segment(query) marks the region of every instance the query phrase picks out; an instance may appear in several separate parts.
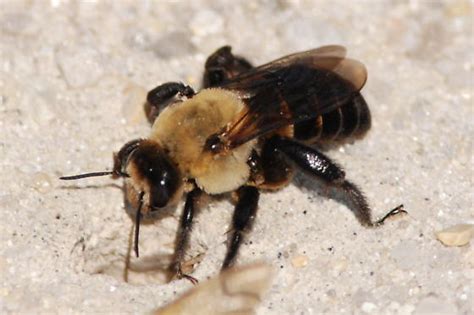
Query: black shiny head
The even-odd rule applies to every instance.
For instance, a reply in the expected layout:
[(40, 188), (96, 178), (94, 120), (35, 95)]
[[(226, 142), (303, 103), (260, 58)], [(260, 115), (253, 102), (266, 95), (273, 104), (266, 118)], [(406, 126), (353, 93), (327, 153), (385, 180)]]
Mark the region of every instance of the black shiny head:
[(149, 191), (149, 206), (152, 210), (167, 206), (180, 190), (182, 183), (180, 172), (162, 149), (156, 142), (147, 140), (142, 140), (138, 145), (131, 153), (126, 168), (131, 176), (131, 180), (136, 182), (137, 186), (142, 186), (143, 191)]

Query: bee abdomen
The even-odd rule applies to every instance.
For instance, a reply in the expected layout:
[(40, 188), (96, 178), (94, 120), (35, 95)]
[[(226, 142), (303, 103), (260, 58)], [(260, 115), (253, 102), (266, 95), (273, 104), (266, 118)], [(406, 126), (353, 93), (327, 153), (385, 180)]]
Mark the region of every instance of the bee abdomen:
[(334, 110), (319, 116), (313, 119), (301, 122), (294, 125), (294, 138), (301, 141), (309, 143), (324, 142), (343, 140), (364, 135), (370, 129), (371, 123), (371, 118), (369, 109), (364, 99), (359, 92), (348, 103)]
[(358, 125), (356, 129), (349, 135), (352, 137), (361, 137), (370, 129), (371, 125), (371, 116), (370, 111), (366, 102), (362, 95), (358, 92), (354, 98), (353, 97), (352, 104), (357, 108), (358, 120)]

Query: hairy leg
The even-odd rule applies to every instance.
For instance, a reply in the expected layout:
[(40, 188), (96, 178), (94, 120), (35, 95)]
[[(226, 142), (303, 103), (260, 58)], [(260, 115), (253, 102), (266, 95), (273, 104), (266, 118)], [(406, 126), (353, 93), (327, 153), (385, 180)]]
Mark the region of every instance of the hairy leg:
[(406, 212), (401, 205), (390, 211), (379, 220), (373, 221), (371, 217), (371, 210), (365, 197), (359, 188), (351, 182), (345, 179), (345, 173), (342, 168), (332, 161), (325, 155), (313, 148), (307, 146), (290, 139), (276, 136), (269, 140), (276, 149), (284, 154), (290, 160), (309, 175), (314, 176), (318, 178), (341, 193), (352, 205), (357, 218), (362, 225), (372, 227), (381, 225), (389, 217), (397, 214)]
[(189, 86), (179, 82), (168, 82), (160, 85), (148, 92), (147, 97), (147, 102), (150, 106), (149, 110), (147, 114), (148, 119), (152, 124), (158, 115), (160, 110), (167, 104), (167, 102), (177, 95), (181, 96), (185, 96), (189, 98), (196, 94), (195, 93), (194, 90)]
[(259, 195), (257, 188), (250, 186), (242, 186), (237, 190), (238, 200), (237, 204), (236, 204), (232, 221), (232, 229), (230, 234), (228, 250), (221, 269), (225, 269), (233, 265), (238, 252), (238, 250), (243, 240), (245, 232), (250, 228), (254, 219), (258, 205)]
[(180, 278), (185, 278), (189, 280), (194, 284), (198, 283), (196, 279), (182, 272), (181, 267), (188, 244), (194, 216), (197, 210), (197, 204), (202, 193), (202, 192), (199, 188), (195, 188), (195, 189), (188, 193), (186, 199), (185, 205), (180, 221), (179, 228), (177, 234), (175, 251), (173, 261), (171, 265), (171, 270), (175, 273), (176, 277)]

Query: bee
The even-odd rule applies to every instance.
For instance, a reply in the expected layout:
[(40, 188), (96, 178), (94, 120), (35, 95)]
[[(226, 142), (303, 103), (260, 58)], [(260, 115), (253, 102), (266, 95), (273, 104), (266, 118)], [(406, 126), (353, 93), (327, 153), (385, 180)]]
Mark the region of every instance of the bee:
[(330, 45), (286, 56), (256, 68), (243, 57), (233, 55), (230, 46), (221, 47), (206, 60), (202, 89), (196, 93), (191, 87), (179, 82), (168, 82), (154, 88), (146, 95), (149, 108), (148, 119), (153, 122), (149, 137), (128, 142), (115, 154), (112, 171), (98, 172), (62, 177), (63, 181), (88, 177), (110, 175), (114, 178), (124, 178), (126, 187), (126, 200), (136, 209), (135, 224), (135, 254), (139, 257), (138, 244), (140, 221), (143, 216), (177, 203), (185, 193), (186, 198), (177, 233), (175, 252), (171, 268), (177, 278), (186, 278), (195, 283), (196, 279), (181, 270), (199, 200), (205, 195), (217, 195), (233, 192), (237, 199), (229, 234), (228, 249), (221, 269), (226, 269), (234, 264), (239, 249), (256, 216), (260, 190), (278, 190), (291, 181), (295, 169), (299, 169), (341, 193), (348, 201), (361, 224), (370, 227), (380, 226), (390, 216), (404, 212), (402, 204), (378, 220), (372, 220), (370, 207), (361, 190), (346, 178), (344, 170), (315, 147), (362, 137), (371, 127), (370, 111), (360, 91), (367, 79), (367, 70), (361, 62), (346, 57), (346, 48), (336, 45)]

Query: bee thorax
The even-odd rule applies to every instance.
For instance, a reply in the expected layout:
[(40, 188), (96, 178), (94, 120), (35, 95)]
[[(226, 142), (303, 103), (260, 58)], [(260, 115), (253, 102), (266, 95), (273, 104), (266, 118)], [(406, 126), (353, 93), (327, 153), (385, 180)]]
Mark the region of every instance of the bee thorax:
[[(236, 118), (245, 106), (236, 93), (221, 89), (205, 89), (191, 98), (183, 102), (174, 103), (163, 110), (154, 123), (152, 133), (150, 138), (158, 142), (169, 153), (170, 157), (178, 166), (182, 174), (187, 178), (194, 179), (200, 188), (211, 194), (218, 194), (234, 190), (245, 183), (249, 179), (250, 172), (247, 161), (251, 151), (255, 145), (255, 141), (251, 141), (229, 151), (218, 150), (217, 146), (221, 144), (218, 134)], [(216, 150), (209, 150), (209, 144), (216, 144)]]

